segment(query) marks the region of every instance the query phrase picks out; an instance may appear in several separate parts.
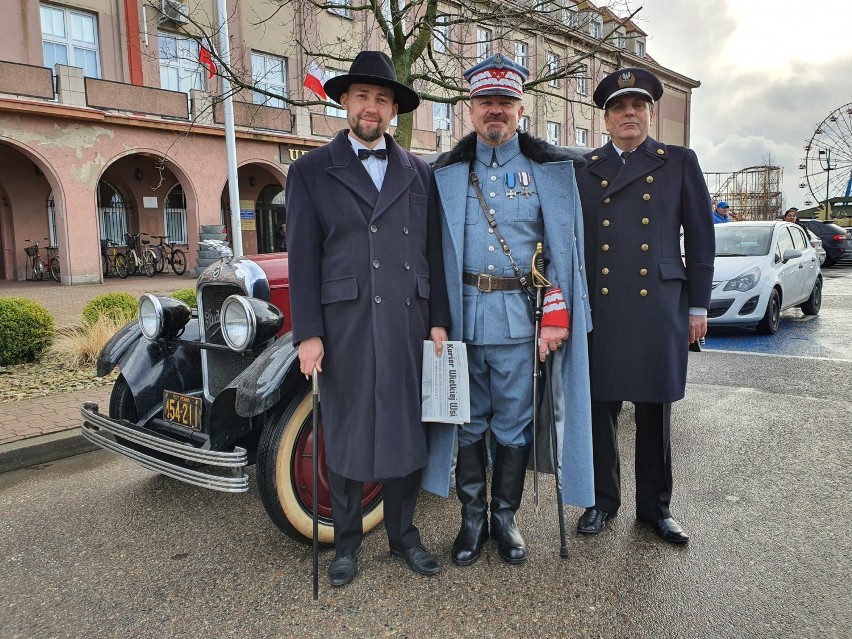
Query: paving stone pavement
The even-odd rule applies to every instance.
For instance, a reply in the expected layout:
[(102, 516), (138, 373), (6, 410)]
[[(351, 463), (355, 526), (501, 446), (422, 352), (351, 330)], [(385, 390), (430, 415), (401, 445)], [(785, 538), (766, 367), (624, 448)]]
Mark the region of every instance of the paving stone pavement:
[[(0, 403), (0, 473), (67, 455), (69, 450), (85, 451), (92, 449), (79, 433), (81, 402), (91, 400), (104, 407), (108, 406), (111, 385), (101, 387), (68, 391), (48, 396), (21, 400), (9, 403)], [(125, 291), (136, 297), (146, 292), (166, 294), (182, 288), (195, 287), (195, 279), (187, 275), (180, 277), (163, 273), (152, 278), (134, 276), (126, 280), (108, 279), (102, 284), (79, 286), (63, 286), (55, 282), (16, 282), (0, 281), (0, 297), (24, 297), (39, 302), (51, 312), (59, 328), (80, 323), (84, 305), (97, 295), (115, 291)]]

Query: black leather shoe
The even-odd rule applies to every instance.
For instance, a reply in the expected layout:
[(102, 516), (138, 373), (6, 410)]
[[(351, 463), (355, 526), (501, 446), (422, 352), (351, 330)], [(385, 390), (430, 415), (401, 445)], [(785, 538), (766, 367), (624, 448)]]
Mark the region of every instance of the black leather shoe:
[(687, 543), (690, 539), (684, 532), (678, 522), (674, 519), (670, 517), (654, 520), (639, 520), (653, 527), (656, 534), (662, 539), (670, 543), (677, 544)]
[(356, 576), (358, 572), (357, 561), (357, 553), (354, 555), (336, 555), (330, 564), (328, 570), (328, 575), (331, 586), (338, 587), (343, 586), (351, 582)]
[(584, 534), (598, 534), (605, 528), (605, 521), (614, 518), (615, 514), (611, 514), (596, 508), (587, 508), (582, 516), (579, 517), (577, 528), (578, 532)]
[(441, 570), (440, 566), (432, 554), (421, 545), (402, 550), (390, 549), (390, 555), (404, 559), (411, 570), (419, 574), (430, 576), (439, 574)]

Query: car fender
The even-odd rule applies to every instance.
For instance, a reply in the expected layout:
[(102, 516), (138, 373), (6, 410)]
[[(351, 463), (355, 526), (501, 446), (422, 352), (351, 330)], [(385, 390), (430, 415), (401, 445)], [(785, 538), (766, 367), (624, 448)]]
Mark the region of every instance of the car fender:
[(268, 410), (289, 394), (290, 388), (297, 386), (300, 369), (298, 354), (298, 348), (293, 345), (292, 333), (287, 333), (270, 346), (244, 371), (231, 384), (236, 389), (235, 408), (237, 414), (244, 417), (253, 417)]
[(107, 375), (130, 353), (136, 344), (142, 337), (141, 329), (136, 321), (134, 321), (124, 326), (109, 339), (98, 355), (96, 366), (96, 374), (100, 377)]

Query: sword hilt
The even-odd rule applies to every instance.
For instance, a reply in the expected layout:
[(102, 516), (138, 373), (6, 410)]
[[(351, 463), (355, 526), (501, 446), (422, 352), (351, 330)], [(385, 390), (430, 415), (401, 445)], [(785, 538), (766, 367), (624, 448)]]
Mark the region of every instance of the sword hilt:
[(534, 287), (539, 288), (547, 288), (553, 286), (545, 277), (545, 263), (543, 253), (543, 246), (541, 242), (538, 242), (534, 256), (533, 254), (531, 269), (533, 284)]

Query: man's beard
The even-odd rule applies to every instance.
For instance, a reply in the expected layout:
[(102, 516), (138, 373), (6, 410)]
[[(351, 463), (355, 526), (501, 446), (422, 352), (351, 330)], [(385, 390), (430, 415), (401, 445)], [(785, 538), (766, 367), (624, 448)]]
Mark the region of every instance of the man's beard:
[(488, 142), (500, 143), (509, 137), (507, 132), (506, 132), (501, 128), (493, 128), (488, 126), (490, 123), (495, 122), (503, 124), (507, 124), (502, 118), (493, 118), (485, 121), (485, 128), (484, 137)]
[(373, 129), (368, 129), (358, 120), (349, 123), (352, 131), (356, 137), (365, 142), (372, 142), (381, 138), (384, 132), (381, 127), (381, 123), (375, 123)]

